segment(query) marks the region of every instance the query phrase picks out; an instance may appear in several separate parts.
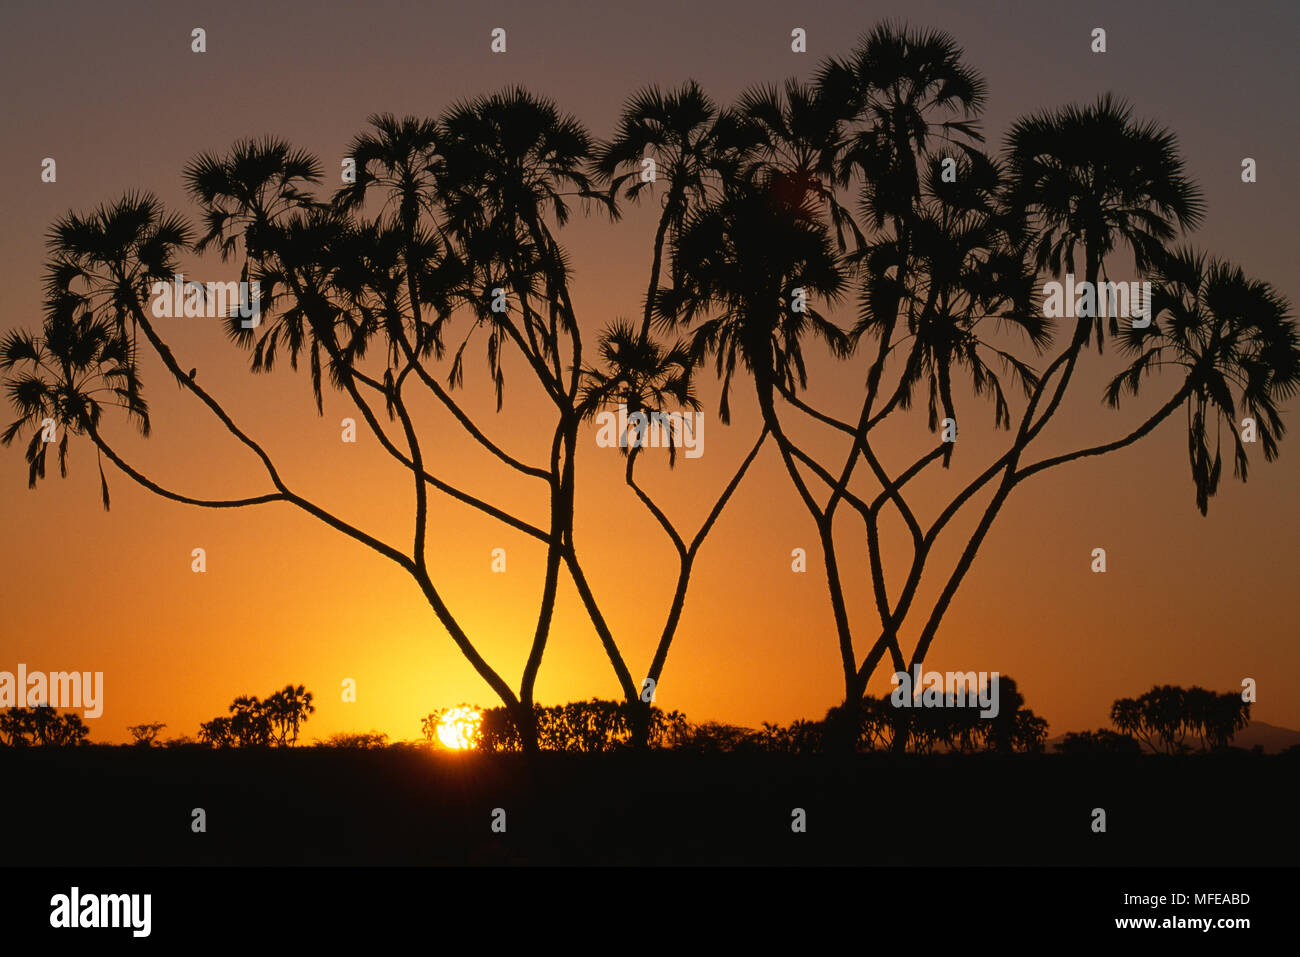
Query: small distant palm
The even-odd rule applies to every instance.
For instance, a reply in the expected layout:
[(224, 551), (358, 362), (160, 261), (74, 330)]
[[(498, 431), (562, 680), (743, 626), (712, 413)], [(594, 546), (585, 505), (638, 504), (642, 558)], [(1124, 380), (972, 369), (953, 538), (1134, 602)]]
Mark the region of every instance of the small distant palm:
[[(694, 392), (691, 375), (694, 365), (690, 351), (684, 344), (678, 343), (666, 350), (639, 332), (627, 320), (618, 320), (602, 333), (597, 346), (604, 368), (586, 369), (580, 409), (584, 417), (591, 417), (602, 407), (623, 404), (629, 416), (637, 413), (650, 414), (684, 410), (697, 410), (700, 406)], [(670, 465), (675, 463), (676, 443), (669, 445)], [(626, 437), (620, 437), (620, 447), (627, 451)]]
[(272, 732), (270, 714), (266, 704), (255, 696), (238, 696), (230, 706), (230, 731), (241, 747), (266, 745), (270, 743)]
[(275, 730), (277, 740), (280, 745), (294, 745), (298, 739), (300, 727), (315, 710), (312, 694), (302, 685), (294, 686), (288, 685), (283, 689), (276, 692), (264, 702), (264, 707)]

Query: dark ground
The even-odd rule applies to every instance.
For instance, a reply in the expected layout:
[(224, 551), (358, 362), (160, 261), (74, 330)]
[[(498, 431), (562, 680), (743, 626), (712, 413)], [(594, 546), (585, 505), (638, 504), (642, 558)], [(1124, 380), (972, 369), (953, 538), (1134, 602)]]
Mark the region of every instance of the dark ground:
[[(269, 751), (90, 747), (66, 750), (0, 748), (0, 814), (4, 865), (341, 864), (714, 864), (1224, 865), (1293, 864), (1300, 860), (1299, 759), (1238, 752), (1183, 757), (1019, 755), (859, 756), (849, 761), (770, 754), (544, 754), (533, 768), (517, 755), (437, 754), (414, 749), (355, 751), (304, 748)], [(807, 834), (791, 833), (794, 807), (807, 810)], [(507, 811), (507, 833), (491, 833), (492, 808)], [(191, 833), (191, 809), (207, 812), (207, 833)], [(1107, 833), (1091, 831), (1093, 807), (1107, 811)]]

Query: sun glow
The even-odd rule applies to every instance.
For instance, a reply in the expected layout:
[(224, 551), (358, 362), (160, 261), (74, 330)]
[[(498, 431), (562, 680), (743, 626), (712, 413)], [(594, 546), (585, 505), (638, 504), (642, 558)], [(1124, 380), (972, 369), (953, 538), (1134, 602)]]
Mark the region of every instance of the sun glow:
[(457, 750), (473, 749), (477, 746), (482, 718), (482, 711), (466, 706), (459, 706), (450, 709), (443, 715), (436, 729), (436, 735), (440, 743), (448, 749)]

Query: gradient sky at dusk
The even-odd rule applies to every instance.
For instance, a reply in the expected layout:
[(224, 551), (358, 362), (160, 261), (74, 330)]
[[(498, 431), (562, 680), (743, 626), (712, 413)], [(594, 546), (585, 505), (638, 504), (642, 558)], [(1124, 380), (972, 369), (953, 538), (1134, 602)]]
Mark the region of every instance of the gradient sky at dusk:
[[(197, 222), (180, 174), (199, 151), (224, 151), (240, 136), (275, 134), (320, 156), (331, 193), (346, 146), (372, 112), (436, 116), (452, 102), (517, 83), (552, 98), (599, 138), (611, 134), (625, 98), (642, 86), (697, 80), (722, 105), (753, 84), (812, 74), (824, 56), (848, 54), (858, 35), (886, 18), (949, 30), (989, 83), (983, 129), (994, 147), (1016, 116), (1113, 92), (1176, 133), (1190, 170), (1205, 192), (1207, 217), (1190, 242), (1233, 261), (1299, 303), (1294, 234), (1299, 222), (1296, 40), (1300, 9), (1291, 4), (1134, 3), (773, 3), (536, 4), (314, 3), (309, 15), (271, 3), (119, 5), (7, 3), (0, 12), (0, 80), (8, 94), (0, 153), (0, 331), (39, 324), (45, 229), (54, 218), (142, 187)], [(87, 442), (73, 448), (70, 477), (28, 491), (21, 448), (0, 449), (0, 669), (104, 671), (107, 693), (92, 739), (124, 741), (128, 724), (167, 721), (165, 736), (190, 735), (237, 696), (304, 682), (318, 699), (306, 738), (374, 728), (399, 739), (418, 736), (420, 715), (462, 701), (496, 704), (402, 571), (288, 506), (210, 512), (161, 501), (107, 468), (114, 507), (101, 509), (94, 458)], [(1110, 702), (1164, 682), (1232, 691), (1249, 675), (1260, 684), (1255, 719), (1300, 728), (1295, 560), (1300, 531), (1300, 435), (1288, 435), (1276, 464), (1255, 455), (1248, 485), (1226, 478), (1205, 519), (1196, 512), (1181, 412), (1138, 447), (1035, 477), (1012, 497), (945, 620), (927, 667), (1009, 673), (1054, 733), (1106, 725)], [(769, 446), (704, 547), (657, 702), (693, 717), (745, 724), (820, 716), (843, 696), (834, 633), (812, 524)], [(410, 482), (370, 441), (342, 445), (337, 424), (350, 407), (334, 392), (317, 418), (306, 373), (254, 377), (214, 320), (162, 322), (180, 359), (275, 456), (291, 485), (383, 538), (409, 541)], [(596, 447), (593, 427), (579, 462), (578, 547), (635, 678), (644, 674), (672, 594), (675, 552), (623, 483), (619, 455)], [(434, 499), (430, 566), (467, 631), (498, 671), (517, 687), (535, 617), (545, 548), (458, 505)], [(232, 496), (269, 490), (258, 464), (152, 361), (144, 371), (155, 436), (139, 441), (120, 420), (107, 428), (132, 463), (163, 484), (194, 495)], [(561, 235), (574, 263), (573, 295), (589, 356), (606, 321), (640, 313), (657, 205), (642, 205), (617, 222), (577, 218)], [(742, 387), (731, 426), (718, 422), (716, 382), (704, 375), (705, 456), (643, 470), (648, 486), (690, 534), (755, 438), (758, 414)], [(617, 682), (566, 575), (536, 696), (544, 703), (619, 695)], [(1177, 386), (1157, 381), (1135, 407), (1115, 414), (1097, 401), (1116, 360), (1091, 353), (1042, 447), (1044, 454), (1124, 435)], [(467, 403), (498, 442), (541, 465), (551, 432), (535, 427), (542, 398), (509, 366), (505, 410), (495, 415), (481, 350), (471, 347)], [(428, 410), (440, 477), (493, 494), (539, 524), (546, 516), (543, 493), (481, 452)], [(951, 472), (917, 485), (924, 512), (998, 454), (991, 407), (972, 410)], [(811, 401), (847, 417), (857, 411), (862, 360), (812, 363)], [(874, 635), (865, 565), (848, 535), (860, 656)], [(928, 442), (923, 411), (885, 435), (895, 469)], [(193, 279), (236, 280), (238, 267), (210, 256), (184, 264)], [(935, 559), (946, 570), (972, 523), (966, 522)], [(809, 575), (790, 573), (790, 550), (809, 549)], [(508, 54), (489, 53), (489, 30), (507, 28)], [(1089, 31), (1107, 28), (1109, 53), (1089, 53)], [(809, 54), (790, 53), (790, 29), (807, 29)], [(1091, 548), (1109, 552), (1107, 575), (1089, 573)], [(58, 183), (39, 182), (41, 158), (57, 158)], [(508, 574), (491, 574), (490, 551), (507, 548)], [(208, 53), (190, 53), (190, 29), (206, 28)], [(1240, 183), (1244, 156), (1258, 160), (1259, 183)], [(208, 552), (206, 575), (189, 570), (194, 546)], [(357, 703), (338, 700), (345, 677), (357, 679)]]

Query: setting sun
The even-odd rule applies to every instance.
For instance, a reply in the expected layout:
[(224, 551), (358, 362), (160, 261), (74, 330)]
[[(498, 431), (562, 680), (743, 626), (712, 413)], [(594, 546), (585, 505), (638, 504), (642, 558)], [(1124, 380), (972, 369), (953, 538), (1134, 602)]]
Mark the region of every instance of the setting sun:
[(480, 710), (466, 706), (459, 706), (448, 710), (437, 726), (436, 733), (439, 742), (448, 749), (459, 750), (473, 749), (477, 746), (482, 715)]

